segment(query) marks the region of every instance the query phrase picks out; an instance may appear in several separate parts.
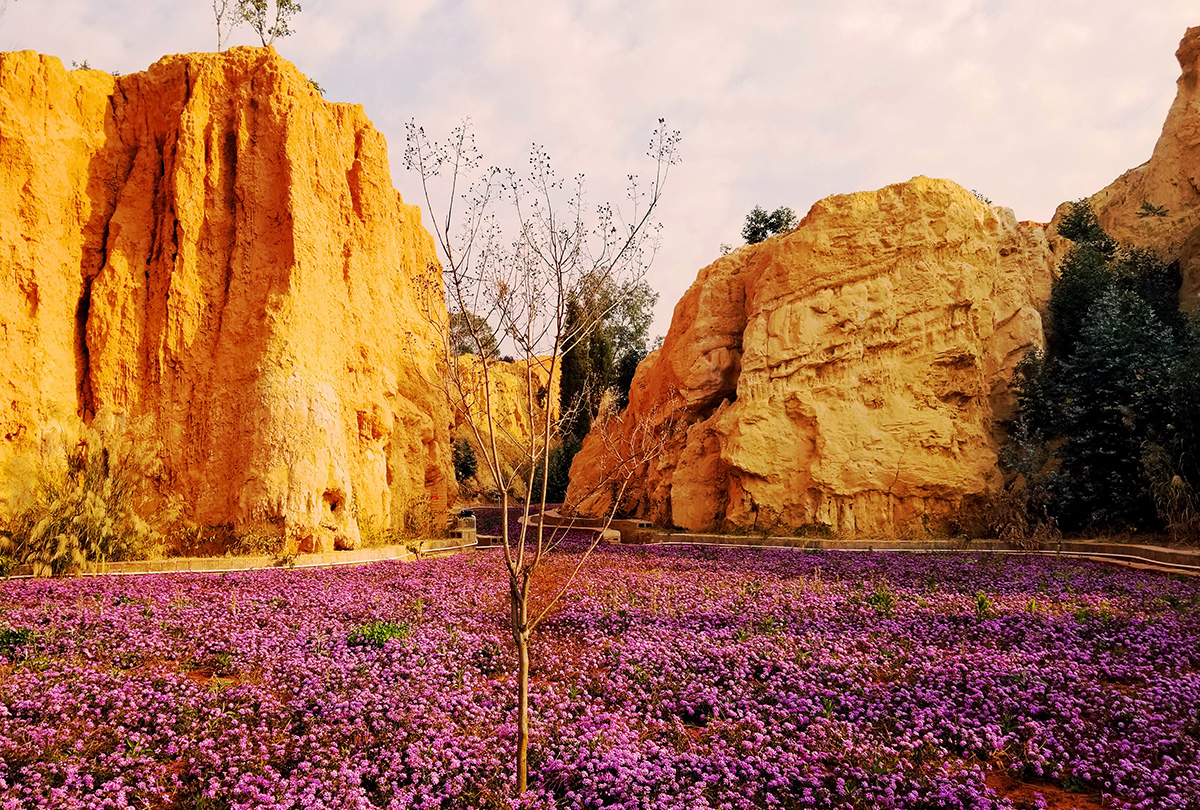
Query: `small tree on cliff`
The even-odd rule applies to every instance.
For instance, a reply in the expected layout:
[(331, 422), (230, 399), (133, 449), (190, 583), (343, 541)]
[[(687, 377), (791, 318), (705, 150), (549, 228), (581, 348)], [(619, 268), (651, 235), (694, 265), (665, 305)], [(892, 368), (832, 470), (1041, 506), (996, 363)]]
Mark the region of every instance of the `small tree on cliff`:
[[(442, 252), (446, 300), (452, 310), (486, 313), (526, 365), (527, 412), (536, 415), (539, 383), (532, 366), (539, 363), (552, 379), (564, 356), (596, 331), (609, 312), (570, 307), (601, 285), (615, 284), (619, 290), (643, 277), (654, 255), (659, 226), (654, 219), (670, 167), (676, 163), (679, 134), (665, 128), (661, 119), (651, 139), (648, 155), (654, 162), (654, 176), (646, 188), (631, 174), (625, 209), (609, 205), (586, 209), (582, 174), (569, 185), (555, 173), (544, 150), (532, 148), (529, 175), (483, 167), (467, 123), (457, 128), (446, 143), (434, 143), (412, 122), (407, 129), (406, 165), (420, 175), (433, 234)], [(528, 780), (530, 646), (534, 631), (569, 589), (595, 542), (571, 564), (569, 574), (552, 583), (538, 577), (571, 526), (553, 528), (532, 515), (545, 513), (546, 482), (551, 450), (557, 438), (549, 407), (541, 410), (543, 415), (523, 446), (525, 491), (520, 529), (514, 532), (508, 527), (509, 484), (496, 438), (500, 425), (487, 362), (480, 364), (483, 385), (464, 383), (447, 331), (447, 391), (475, 437), (481, 468), (501, 494), (503, 561), (509, 583), (508, 622), (517, 657), (517, 725), (515, 784), (518, 795), (526, 791)], [(627, 464), (618, 466), (613, 476), (626, 480), (657, 446), (652, 436), (623, 448)], [(464, 326), (479, 355), (483, 355), (489, 331), (469, 318)], [(445, 193), (439, 205), (433, 201), (436, 191)]]
[(773, 235), (781, 234), (795, 227), (797, 222), (796, 215), (790, 207), (781, 207), (772, 212), (768, 212), (760, 206), (756, 206), (747, 216), (742, 231), (742, 237), (749, 244), (755, 244), (763, 241)]
[(243, 19), (240, 3), (235, 0), (213, 0), (212, 5), (217, 31), (217, 51), (221, 52), (224, 48), (232, 31)]
[(493, 331), (484, 318), (468, 310), (452, 310), (450, 314), (449, 326), (450, 348), (459, 355), (481, 352), (480, 357), (491, 358), (498, 354), (498, 345)]
[(302, 10), (300, 4), (295, 0), (237, 0), (238, 19), (247, 23), (259, 36), (264, 47), (272, 44), (276, 39), (286, 37), (294, 33), (289, 24), (290, 18)]

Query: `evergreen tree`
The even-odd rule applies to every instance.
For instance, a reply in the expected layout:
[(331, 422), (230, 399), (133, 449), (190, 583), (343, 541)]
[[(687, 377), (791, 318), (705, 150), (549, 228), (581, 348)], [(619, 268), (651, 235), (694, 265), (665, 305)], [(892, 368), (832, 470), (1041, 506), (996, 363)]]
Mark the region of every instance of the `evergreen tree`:
[(1152, 526), (1155, 514), (1142, 461), (1143, 444), (1164, 437), (1170, 424), (1170, 385), (1176, 354), (1174, 339), (1146, 302), (1126, 290), (1110, 289), (1090, 308), (1075, 351), (1058, 365), (1058, 381), (1049, 389), (1055, 394), (1063, 442), (1056, 455), (1060, 463), (1051, 488), (1063, 528)]
[(628, 406), (630, 393), (637, 367), (646, 355), (645, 351), (634, 350), (625, 353), (617, 363), (615, 385), (617, 396), (617, 409), (622, 410)]
[(477, 456), (466, 437), (461, 437), (452, 444), (452, 459), (456, 480), (461, 482), (475, 476), (478, 467)]
[[(560, 403), (562, 418), (560, 429), (562, 435), (574, 435), (581, 440), (590, 429), (591, 414), (584, 398), (588, 387), (591, 354), (589, 337), (584, 337), (563, 353), (560, 381)], [(566, 330), (568, 334), (578, 332), (586, 315), (584, 307), (577, 298), (573, 298), (567, 303)]]
[(1165, 515), (1157, 493), (1170, 481), (1191, 492), (1189, 481), (1200, 481), (1194, 461), (1200, 413), (1200, 327), (1189, 327), (1178, 311), (1179, 274), (1177, 265), (1166, 265), (1149, 251), (1118, 247), (1101, 229), (1089, 205), (1081, 200), (1065, 217), (1059, 232), (1076, 239), (1052, 291), (1047, 310), (1047, 354), (1031, 353), (1018, 367), (1013, 380), (1019, 406), (1001, 459), (1010, 470), (1025, 474), (1030, 486), (1049, 495), (1050, 506), (1062, 528), (1067, 530), (1153, 528), (1176, 519)]

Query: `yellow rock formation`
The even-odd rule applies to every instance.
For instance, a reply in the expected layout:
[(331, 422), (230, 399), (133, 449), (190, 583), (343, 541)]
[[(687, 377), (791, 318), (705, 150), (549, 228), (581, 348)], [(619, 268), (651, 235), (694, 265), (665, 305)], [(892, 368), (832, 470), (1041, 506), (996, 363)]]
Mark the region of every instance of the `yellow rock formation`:
[(297, 69), (269, 48), (236, 48), (224, 53), (167, 56), (146, 71), (116, 78), (97, 71), (65, 71), (58, 59), (27, 52), (0, 54), (0, 386), (0, 457), (19, 452), (54, 414), (89, 416), (105, 405), (132, 418), (150, 417), (166, 448), (167, 487), (181, 496), (198, 524), (289, 535), (307, 548), (355, 545), (359, 519), (395, 526), (405, 503), (424, 497), (443, 507), (454, 490), (449, 463), (449, 409), (442, 390), (440, 268), (417, 207), (405, 205), (391, 184), (385, 143), (358, 105), (326, 103)]
[(472, 354), (457, 357), (457, 371), (463, 386), (451, 393), (451, 401), (466, 407), (454, 407), (455, 422), (452, 431), (454, 439), (464, 438), (471, 444), (479, 462), (478, 471), (473, 483), (483, 492), (489, 493), (497, 488), (487, 470), (481, 441), (490, 447), (493, 435), (503, 478), (512, 482), (509, 491), (522, 498), (526, 488), (524, 475), (518, 474), (529, 468), (529, 449), (537, 445), (535, 434), (540, 435), (548, 407), (551, 420), (557, 420), (560, 400), (559, 387), (561, 366), (555, 366), (551, 380), (549, 356), (532, 362), (490, 360), (487, 365), (493, 429), (489, 430), (481, 361)]
[[(1043, 340), (1039, 307), (1047, 300), (1056, 259), (1042, 226), (1017, 222), (1010, 210), (985, 206), (957, 184), (920, 177), (873, 192), (836, 196), (818, 202), (794, 231), (728, 254), (704, 270), (677, 306), (665, 344), (639, 365), (624, 419), (605, 423), (609, 431), (645, 430), (669, 438), (663, 451), (634, 474), (621, 508), (640, 517), (686, 529), (799, 527), (819, 525), (848, 534), (892, 534), (942, 521), (964, 502), (998, 484), (995, 419), (1012, 407), (1007, 382), (1020, 355)], [(584, 514), (597, 514), (611, 503), (611, 486), (587, 496), (616, 462), (608, 448), (630, 446), (629, 436), (602, 437), (595, 428), (572, 466), (568, 504)]]
[[(1109, 234), (1121, 242), (1154, 249), (1169, 261), (1179, 260), (1183, 282), (1181, 301), (1185, 309), (1194, 309), (1200, 297), (1200, 27), (1188, 28), (1176, 53), (1181, 69), (1176, 95), (1150, 159), (1142, 165), (1130, 170), (1090, 198), (1101, 224)], [(1144, 203), (1165, 210), (1165, 215), (1157, 215), (1142, 207)], [(1055, 220), (1059, 220), (1065, 211), (1061, 206)]]

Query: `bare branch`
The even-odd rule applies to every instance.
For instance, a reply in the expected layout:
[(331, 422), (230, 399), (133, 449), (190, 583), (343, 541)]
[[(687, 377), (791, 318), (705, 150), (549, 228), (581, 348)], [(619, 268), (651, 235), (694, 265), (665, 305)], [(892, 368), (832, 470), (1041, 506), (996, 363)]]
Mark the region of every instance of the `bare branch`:
[[(667, 132), (661, 119), (650, 144), (656, 172), (648, 190), (641, 189), (630, 175), (628, 213), (604, 204), (588, 215), (582, 174), (568, 184), (556, 174), (545, 150), (533, 146), (528, 176), (492, 168), (484, 169), (467, 120), (442, 144), (431, 141), (414, 121), (407, 124), (406, 166), (419, 175), (433, 235), (442, 254), (444, 299), (453, 311), (477, 313), (487, 324), (470, 324), (466, 341), (480, 357), (477, 361), (457, 356), (447, 358), (448, 379), (443, 387), (468, 430), (500, 495), (502, 553), (509, 580), (509, 627), (518, 653), (518, 721), (517, 792), (525, 791), (527, 774), (529, 644), (533, 632), (568, 590), (602, 535), (600, 532), (576, 562), (570, 575), (534, 619), (530, 617), (530, 592), (541, 567), (571, 531), (571, 525), (551, 527), (544, 521), (550, 453), (561, 439), (551, 406), (538, 407), (536, 363), (553, 381), (564, 353), (583, 341), (621, 300), (619, 295), (579, 322), (568, 323), (568, 302), (608, 285), (621, 292), (643, 277), (657, 249), (658, 223), (653, 219), (669, 169), (677, 160), (678, 132)], [(511, 346), (524, 366), (523, 409), (532, 421), (527, 435), (507, 428), (499, 411), (485, 339), (494, 325), (502, 345)], [(614, 487), (613, 503), (620, 502), (630, 477), (666, 440), (658, 424), (656, 432), (620, 431), (628, 459), (612, 465), (604, 485)], [(521, 457), (522, 517), (515, 538), (508, 525), (509, 486), (515, 481), (505, 471), (505, 452)], [(436, 201), (435, 185), (446, 195)]]

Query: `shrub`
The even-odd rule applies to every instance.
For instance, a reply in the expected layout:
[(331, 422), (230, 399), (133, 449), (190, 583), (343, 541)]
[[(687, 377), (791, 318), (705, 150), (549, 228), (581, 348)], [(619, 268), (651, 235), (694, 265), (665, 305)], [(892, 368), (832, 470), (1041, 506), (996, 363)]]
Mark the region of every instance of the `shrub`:
[(452, 450), (452, 459), (456, 481), (461, 482), (476, 476), (478, 464), (476, 455), (471, 445), (464, 436), (455, 440)]
[(0, 551), (32, 565), (35, 575), (61, 575), (90, 561), (124, 560), (160, 553), (164, 539), (163, 530), (179, 517), (178, 499), (160, 497), (154, 485), (162, 472), (158, 443), (152, 439), (147, 423), (125, 425), (120, 417), (102, 409), (90, 426), (62, 426), (45, 437), (37, 454), (15, 458), (7, 470), (10, 488), (10, 536)]
[(994, 613), (994, 606), (989, 596), (985, 593), (981, 591), (977, 591), (975, 595), (975, 611), (977, 620), (982, 622)]
[(21, 564), (19, 560), (14, 557), (0, 555), (0, 578), (7, 578), (17, 566)]
[(446, 526), (444, 520), (444, 515), (435, 514), (430, 498), (426, 496), (416, 496), (410, 498), (403, 504), (401, 518), (399, 522), (402, 534), (407, 538), (421, 538), (442, 537), (446, 535)]
[(32, 641), (34, 636), (33, 631), (27, 628), (14, 629), (6, 627), (0, 630), (0, 655), (10, 656), (19, 649), (29, 645)]
[(864, 601), (870, 606), (874, 608), (878, 614), (886, 618), (893, 616), (896, 603), (896, 600), (885, 581), (882, 581), (877, 584), (872, 592), (866, 596)]
[(760, 206), (755, 206), (746, 218), (741, 234), (747, 244), (755, 244), (763, 241), (773, 235), (781, 234), (793, 229), (797, 223), (796, 215), (791, 208), (784, 206), (769, 213)]
[(1058, 536), (1056, 523), (1049, 513), (1049, 495), (1044, 489), (1036, 489), (1027, 486), (1012, 486), (994, 493), (987, 500), (983, 511), (986, 518), (986, 528), (989, 535), (1003, 541), (1011, 543), (1021, 550), (1036, 550), (1044, 547), (1046, 543), (1055, 540)]
[(1150, 484), (1150, 492), (1160, 519), (1175, 541), (1194, 541), (1200, 538), (1200, 501), (1193, 488), (1178, 472), (1181, 467), (1164, 447), (1148, 442), (1144, 449), (1142, 461), (1145, 472)]

